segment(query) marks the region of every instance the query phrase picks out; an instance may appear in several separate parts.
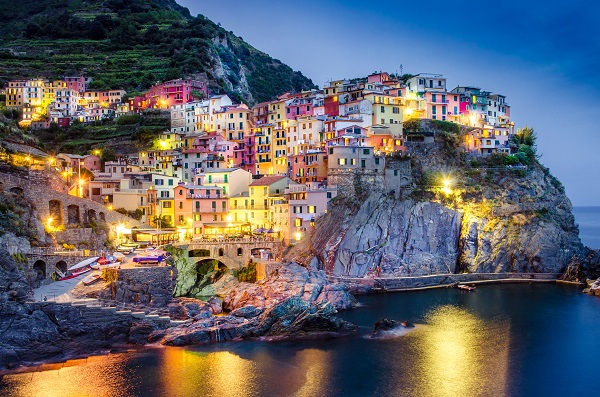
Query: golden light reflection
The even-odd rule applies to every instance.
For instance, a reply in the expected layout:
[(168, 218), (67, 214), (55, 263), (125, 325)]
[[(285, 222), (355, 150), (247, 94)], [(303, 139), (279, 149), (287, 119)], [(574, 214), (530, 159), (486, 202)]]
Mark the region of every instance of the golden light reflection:
[[(414, 383), (416, 395), (440, 397), (445, 396), (474, 395), (505, 395), (507, 384), (509, 342), (510, 330), (506, 324), (497, 324), (498, 327), (486, 328), (486, 323), (464, 309), (452, 306), (440, 306), (430, 313), (427, 318), (427, 325), (421, 326), (413, 336), (418, 336), (419, 345), (415, 348), (421, 351), (415, 356), (420, 358), (415, 368)], [(490, 382), (490, 377), (481, 375), (494, 373), (495, 382)]]
[(43, 365), (39, 367), (39, 371), (11, 374), (4, 377), (3, 381), (11, 392), (10, 396), (21, 397), (78, 397), (91, 396), (98, 397), (133, 396), (133, 380), (127, 366), (130, 356), (123, 354), (106, 356), (92, 357), (82, 360), (72, 360), (65, 363)]
[(323, 396), (330, 395), (327, 387), (331, 377), (331, 366), (329, 360), (330, 354), (326, 351), (315, 349), (307, 349), (297, 353), (295, 362), (301, 367), (307, 369), (306, 374), (306, 381), (298, 391), (294, 395), (294, 397), (315, 396)]
[(169, 391), (169, 395), (176, 396), (208, 395), (213, 396), (243, 396), (256, 394), (251, 390), (255, 386), (255, 377), (259, 369), (257, 363), (240, 357), (227, 351), (209, 353), (199, 352), (176, 348), (169, 348), (164, 350), (163, 361), (163, 367), (170, 370), (162, 372), (161, 382), (164, 389)]

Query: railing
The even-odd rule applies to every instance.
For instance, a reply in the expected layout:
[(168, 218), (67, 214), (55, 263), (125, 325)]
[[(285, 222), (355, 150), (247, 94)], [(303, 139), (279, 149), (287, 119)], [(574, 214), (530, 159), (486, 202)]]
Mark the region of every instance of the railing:
[(51, 247), (31, 247), (27, 255), (40, 255), (47, 256), (51, 255), (60, 256), (72, 256), (91, 257), (100, 256), (105, 252), (94, 250), (86, 250), (88, 249), (80, 250), (67, 250), (63, 248)]
[(249, 243), (253, 244), (260, 243), (281, 243), (281, 239), (276, 237), (264, 236), (255, 236), (233, 237), (227, 237), (209, 236), (199, 237), (194, 238), (191, 242), (187, 243), (177, 243), (174, 245), (189, 245), (192, 250), (195, 245), (213, 244), (230, 243)]

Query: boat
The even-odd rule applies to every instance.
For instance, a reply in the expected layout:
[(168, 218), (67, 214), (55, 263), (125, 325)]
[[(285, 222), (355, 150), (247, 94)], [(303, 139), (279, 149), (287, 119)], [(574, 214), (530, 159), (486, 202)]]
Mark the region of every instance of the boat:
[(464, 284), (458, 284), (457, 288), (461, 290), (470, 291), (475, 291), (476, 289), (476, 287), (475, 286), (471, 286)]
[(89, 285), (95, 282), (101, 278), (101, 275), (97, 273), (93, 274), (91, 274), (86, 277), (82, 280), (82, 283), (85, 285)]
[(146, 249), (144, 253), (140, 254), (133, 258), (133, 262), (140, 263), (160, 263), (166, 256), (166, 252), (159, 249), (148, 248), (150, 249)]
[(73, 271), (87, 267), (91, 267), (91, 265), (95, 262), (101, 258), (99, 257), (93, 257), (86, 259), (76, 264), (69, 268), (68, 269), (67, 274), (69, 271)]
[(88, 268), (83, 268), (80, 270), (69, 275), (67, 275), (58, 279), (60, 281), (71, 279), (79, 276), (88, 272), (92, 270), (90, 267), (86, 267)]

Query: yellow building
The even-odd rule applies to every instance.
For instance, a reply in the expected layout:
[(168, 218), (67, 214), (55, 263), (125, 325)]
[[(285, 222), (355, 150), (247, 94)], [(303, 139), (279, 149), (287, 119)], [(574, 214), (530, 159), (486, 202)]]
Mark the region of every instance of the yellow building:
[(372, 103), (373, 108), (372, 125), (380, 124), (389, 127), (392, 132), (396, 134), (402, 134), (402, 124), (404, 120), (404, 108), (402, 102), (402, 98), (382, 93), (365, 93), (364, 98)]

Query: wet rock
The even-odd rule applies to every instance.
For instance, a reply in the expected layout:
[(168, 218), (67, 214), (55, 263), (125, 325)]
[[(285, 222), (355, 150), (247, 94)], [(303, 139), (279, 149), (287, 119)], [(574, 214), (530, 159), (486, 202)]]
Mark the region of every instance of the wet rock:
[(414, 328), (414, 324), (408, 321), (397, 322), (396, 320), (382, 319), (376, 322), (373, 330), (371, 334), (372, 337), (377, 337), (382, 335), (388, 332), (404, 328)]
[(263, 310), (250, 305), (248, 305), (234, 310), (229, 314), (236, 317), (252, 318), (257, 316), (263, 312)]
[(218, 314), (222, 313), (223, 309), (223, 300), (218, 297), (214, 296), (215, 297), (211, 297), (208, 301), (208, 305), (209, 305), (211, 309), (213, 314)]
[(205, 319), (178, 327), (174, 327), (163, 331), (157, 331), (150, 336), (150, 340), (157, 341), (166, 345), (178, 346), (202, 344), (232, 340), (237, 340), (260, 337), (271, 338), (303, 338), (323, 336), (337, 336), (346, 335), (357, 330), (355, 326), (336, 317), (336, 311), (332, 304), (328, 302), (319, 303), (308, 302), (297, 296), (288, 298), (262, 311), (252, 306), (245, 306), (234, 311), (229, 315), (215, 318)]

